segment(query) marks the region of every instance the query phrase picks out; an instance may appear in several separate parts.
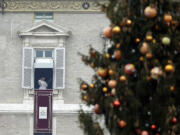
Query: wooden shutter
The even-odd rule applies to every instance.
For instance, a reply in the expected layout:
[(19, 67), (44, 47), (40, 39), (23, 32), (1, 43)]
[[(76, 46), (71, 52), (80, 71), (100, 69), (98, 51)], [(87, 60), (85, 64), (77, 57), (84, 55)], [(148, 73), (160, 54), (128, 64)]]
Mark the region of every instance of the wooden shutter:
[(54, 70), (55, 74), (55, 78), (54, 81), (55, 79), (54, 83), (55, 89), (64, 89), (65, 87), (65, 48), (56, 48), (55, 51), (55, 66)]
[(24, 47), (23, 50), (23, 55), (22, 70), (22, 87), (25, 88), (29, 88), (31, 89), (32, 88), (32, 84), (33, 80), (32, 82), (33, 65), (33, 49), (29, 47)]

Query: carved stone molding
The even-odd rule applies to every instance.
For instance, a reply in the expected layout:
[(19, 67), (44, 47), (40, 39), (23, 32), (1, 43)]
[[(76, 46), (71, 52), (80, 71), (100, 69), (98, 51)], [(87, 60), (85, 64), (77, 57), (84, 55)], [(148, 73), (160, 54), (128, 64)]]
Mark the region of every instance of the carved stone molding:
[[(6, 5), (5, 12), (26, 12), (43, 11), (47, 11), (64, 12), (68, 11), (72, 12), (76, 11), (85, 12), (100, 12), (101, 7), (94, 1), (90, 0), (78, 0), (80, 1), (74, 0), (6, 0)], [(102, 0), (98, 3), (105, 3), (108, 1), (106, 0)]]

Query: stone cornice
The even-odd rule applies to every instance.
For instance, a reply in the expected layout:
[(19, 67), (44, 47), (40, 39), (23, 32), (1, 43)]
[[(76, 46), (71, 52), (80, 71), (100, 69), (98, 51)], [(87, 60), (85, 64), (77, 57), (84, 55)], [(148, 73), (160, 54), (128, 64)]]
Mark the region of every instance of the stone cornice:
[[(93, 0), (5, 0), (5, 6), (6, 6), (4, 10), (6, 12), (34, 12), (39, 11), (39, 12), (43, 11), (64, 12), (100, 12), (101, 7)], [(99, 3), (105, 3), (108, 1), (106, 0), (100, 0)], [(0, 10), (1, 12), (1, 8)]]

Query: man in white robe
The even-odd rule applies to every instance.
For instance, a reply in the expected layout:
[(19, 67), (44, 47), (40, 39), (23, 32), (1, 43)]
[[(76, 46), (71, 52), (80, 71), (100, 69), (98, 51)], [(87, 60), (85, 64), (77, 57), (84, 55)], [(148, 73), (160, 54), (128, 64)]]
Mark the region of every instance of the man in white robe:
[(48, 85), (47, 84), (45, 80), (45, 77), (41, 77), (38, 81), (40, 91), (41, 90), (46, 90)]

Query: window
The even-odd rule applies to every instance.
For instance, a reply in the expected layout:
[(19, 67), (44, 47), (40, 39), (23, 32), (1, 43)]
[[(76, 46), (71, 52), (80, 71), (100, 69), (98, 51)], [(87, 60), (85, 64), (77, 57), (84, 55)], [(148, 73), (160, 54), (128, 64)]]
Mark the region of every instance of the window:
[(53, 12), (35, 12), (34, 15), (35, 18), (34, 19), (35, 21), (39, 21), (44, 20), (53, 21), (54, 17), (53, 19)]
[(53, 56), (53, 50), (45, 50), (40, 49), (36, 50), (36, 52), (35, 57), (38, 58), (52, 58)]

